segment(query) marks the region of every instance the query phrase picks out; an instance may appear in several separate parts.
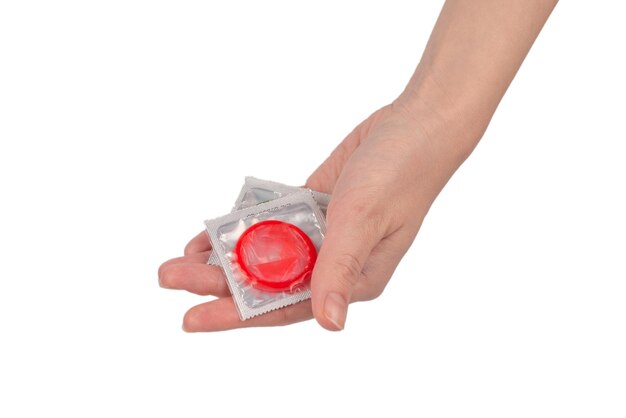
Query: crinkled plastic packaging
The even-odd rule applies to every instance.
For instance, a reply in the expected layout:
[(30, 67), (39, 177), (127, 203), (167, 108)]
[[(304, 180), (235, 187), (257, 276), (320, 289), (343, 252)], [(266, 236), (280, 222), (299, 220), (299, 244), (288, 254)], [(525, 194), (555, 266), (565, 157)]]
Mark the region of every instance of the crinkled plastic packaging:
[(311, 298), (309, 284), (312, 270), (325, 233), (325, 219), (309, 190), (300, 190), (294, 193), (236, 211), (222, 217), (205, 222), (208, 234), (219, 263), (224, 269), (227, 282), (242, 320), (243, 320)]
[[(244, 185), (235, 203), (233, 211), (245, 208), (269, 201), (303, 190), (310, 190), (303, 188), (291, 186), (271, 181), (258, 179), (253, 177), (246, 177)], [(328, 194), (311, 190), (313, 197), (324, 214), (325, 214), (330, 200), (330, 195)]]
[[(315, 201), (325, 217), (331, 195), (324, 193), (315, 191), (308, 189), (291, 186), (271, 181), (258, 179), (253, 177), (246, 177), (245, 182), (235, 203), (232, 212), (277, 199), (304, 190), (310, 190)], [(214, 265), (221, 265), (214, 250), (210, 255), (207, 263)]]

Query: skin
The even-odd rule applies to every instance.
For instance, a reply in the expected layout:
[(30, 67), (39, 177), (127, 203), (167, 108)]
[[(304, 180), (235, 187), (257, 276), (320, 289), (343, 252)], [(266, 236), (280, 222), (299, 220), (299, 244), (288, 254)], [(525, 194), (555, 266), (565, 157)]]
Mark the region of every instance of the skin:
[(246, 327), (286, 325), (315, 317), (321, 326), (329, 330), (344, 329), (349, 302), (373, 300), (382, 293), (398, 264), (412, 243), (433, 201), (456, 170), (471, 153), (484, 133), (502, 97), (557, 2), (553, 0), (447, 0), (444, 5), (419, 65), (404, 91), (394, 102), (379, 109), (354, 129), (308, 179), (306, 185), (315, 190), (332, 193), (327, 219), (327, 233), (311, 278), (312, 300), (301, 303), (241, 322), (220, 268), (205, 264), (212, 249), (205, 233), (201, 232), (186, 245), (184, 256), (167, 261), (159, 268), (159, 282), (162, 287), (185, 290), (202, 295), (215, 295), (217, 299), (191, 308), (184, 317), (183, 329), (190, 332), (223, 330)]

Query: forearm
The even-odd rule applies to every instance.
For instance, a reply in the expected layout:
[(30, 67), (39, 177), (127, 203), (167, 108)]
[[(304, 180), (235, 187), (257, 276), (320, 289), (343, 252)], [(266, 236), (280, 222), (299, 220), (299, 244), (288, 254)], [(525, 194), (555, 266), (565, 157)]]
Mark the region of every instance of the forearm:
[(405, 90), (397, 102), (412, 116), (420, 119), (420, 123), (428, 135), (450, 143), (456, 149), (460, 151), (459, 158), (465, 158), (480, 139), (505, 92), (558, 0), (447, 0), (432, 33), (420, 63)]

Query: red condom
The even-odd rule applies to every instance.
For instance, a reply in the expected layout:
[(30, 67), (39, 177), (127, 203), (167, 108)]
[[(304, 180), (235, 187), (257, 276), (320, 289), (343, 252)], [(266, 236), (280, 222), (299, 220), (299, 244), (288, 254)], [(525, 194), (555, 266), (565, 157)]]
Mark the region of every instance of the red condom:
[(291, 290), (295, 286), (309, 280), (317, 257), (317, 251), (311, 240), (303, 231), (293, 224), (275, 220), (269, 220), (256, 223), (247, 229), (241, 236), (236, 245), (235, 251), (238, 263), (253, 286), (266, 290), (275, 291)]

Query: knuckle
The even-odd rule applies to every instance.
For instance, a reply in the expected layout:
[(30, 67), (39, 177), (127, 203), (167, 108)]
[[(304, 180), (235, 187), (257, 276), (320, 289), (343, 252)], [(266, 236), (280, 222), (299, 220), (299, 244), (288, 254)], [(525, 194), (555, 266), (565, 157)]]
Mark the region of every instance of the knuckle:
[(355, 290), (355, 296), (358, 301), (370, 301), (376, 299), (381, 296), (385, 289), (390, 277), (383, 277), (375, 276), (375, 277), (368, 275), (367, 267), (366, 267), (360, 277), (359, 282)]
[(376, 299), (381, 296), (384, 290), (384, 286), (370, 285), (365, 291), (363, 295), (363, 301), (370, 301)]
[(346, 289), (350, 289), (356, 285), (361, 275), (362, 268), (361, 264), (357, 258), (350, 254), (344, 254), (337, 259), (334, 266), (336, 275), (336, 280), (338, 281), (339, 285)]
[(375, 191), (366, 191), (360, 190), (358, 196), (353, 192), (331, 199), (328, 209), (328, 223), (340, 222), (343, 223), (348, 222), (352, 223), (356, 221), (359, 223), (364, 231), (377, 229), (384, 225), (384, 222), (387, 211), (385, 205), (379, 202), (380, 195)]
[(216, 280), (217, 284), (216, 288), (220, 295), (221, 294), (230, 296), (232, 294), (231, 293), (227, 283), (225, 279), (223, 280)]
[(280, 309), (276, 311), (278, 316), (277, 321), (277, 325), (287, 325), (291, 323), (291, 319), (289, 309)]
[(302, 320), (298, 312), (298, 309), (294, 307), (289, 307), (285, 309), (280, 309), (277, 311), (278, 315), (276, 325), (283, 326), (292, 324), (298, 322)]

